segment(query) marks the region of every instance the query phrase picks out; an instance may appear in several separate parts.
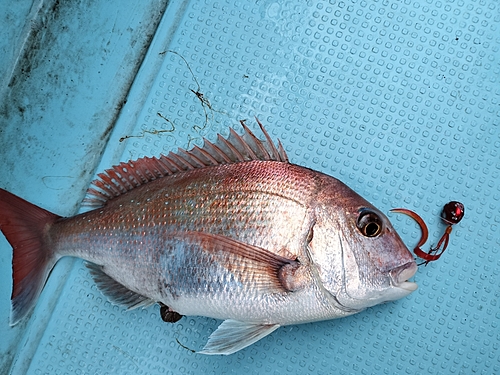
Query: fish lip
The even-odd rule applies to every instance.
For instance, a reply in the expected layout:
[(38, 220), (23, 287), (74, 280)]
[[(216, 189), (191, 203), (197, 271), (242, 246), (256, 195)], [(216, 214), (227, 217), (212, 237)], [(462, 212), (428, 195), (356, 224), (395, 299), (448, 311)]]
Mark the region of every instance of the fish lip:
[(417, 289), (417, 284), (413, 282), (408, 281), (408, 279), (414, 276), (418, 268), (415, 261), (411, 261), (390, 271), (391, 284), (394, 286), (411, 292)]

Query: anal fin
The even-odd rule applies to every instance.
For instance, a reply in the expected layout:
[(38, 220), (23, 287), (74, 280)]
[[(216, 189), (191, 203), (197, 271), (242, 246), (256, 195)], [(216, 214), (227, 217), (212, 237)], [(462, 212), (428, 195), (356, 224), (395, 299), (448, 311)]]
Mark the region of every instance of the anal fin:
[(250, 323), (230, 319), (226, 320), (211, 334), (207, 343), (203, 349), (196, 353), (211, 355), (228, 355), (236, 352), (252, 344), (276, 330), (281, 325), (275, 324), (266, 324)]
[(105, 273), (102, 266), (97, 265), (93, 263), (87, 263), (85, 264), (98, 288), (108, 299), (112, 303), (116, 305), (120, 305), (125, 307), (129, 310), (141, 307), (145, 308), (155, 303), (155, 301), (134, 292), (124, 286)]

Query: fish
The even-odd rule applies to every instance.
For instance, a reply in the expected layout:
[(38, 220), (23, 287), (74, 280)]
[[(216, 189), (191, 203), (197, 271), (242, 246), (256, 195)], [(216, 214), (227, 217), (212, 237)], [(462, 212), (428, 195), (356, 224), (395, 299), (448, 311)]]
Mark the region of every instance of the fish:
[(198, 353), (210, 355), (229, 355), (249, 346), (282, 326), (346, 317), (376, 305), (405, 297), (417, 289), (417, 284), (409, 280), (417, 270), (414, 258), (386, 216), (379, 210), (339, 180), (324, 173), (291, 163), (281, 142), (274, 142), (260, 121), (256, 119), (264, 139), (258, 138), (241, 120), (242, 135), (231, 128), (227, 137), (219, 135), (213, 143), (205, 138), (202, 146), (122, 163), (98, 174), (88, 190), (84, 202), (89, 209), (71, 217), (61, 217), (0, 188), (0, 228), (13, 249), (13, 278), (10, 324), (15, 325), (31, 313), (52, 269), (60, 258), (68, 256), (82, 258), (98, 288), (112, 303), (131, 309), (160, 304), (162, 320), (173, 323), (185, 316), (203, 316), (223, 320)]

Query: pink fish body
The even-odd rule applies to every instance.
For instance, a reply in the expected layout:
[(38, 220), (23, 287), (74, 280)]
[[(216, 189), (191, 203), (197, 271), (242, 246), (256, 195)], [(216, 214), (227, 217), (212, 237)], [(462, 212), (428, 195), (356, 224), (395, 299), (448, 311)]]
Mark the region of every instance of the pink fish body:
[(289, 163), (282, 144), (274, 145), (261, 125), (267, 141), (260, 141), (243, 123), (244, 135), (240, 136), (232, 130), (228, 140), (220, 137), (215, 145), (205, 140), (204, 147), (156, 158), (145, 158), (117, 166), (100, 175), (88, 193), (87, 202), (94, 206), (93, 210), (65, 219), (35, 206), (5, 191), (0, 189), (0, 228), (13, 247), (13, 281), (11, 324), (15, 324), (32, 310), (52, 267), (63, 255), (86, 259), (91, 273), (101, 291), (114, 303), (130, 308), (160, 303), (166, 321), (176, 321), (183, 315), (202, 315), (224, 320), (199, 354), (231, 354), (253, 343), (281, 326), (343, 317), (380, 303), (404, 297), (416, 289), (416, 284), (407, 281), (417, 270), (414, 259), (385, 216), (369, 203), (338, 180), (324, 174)]

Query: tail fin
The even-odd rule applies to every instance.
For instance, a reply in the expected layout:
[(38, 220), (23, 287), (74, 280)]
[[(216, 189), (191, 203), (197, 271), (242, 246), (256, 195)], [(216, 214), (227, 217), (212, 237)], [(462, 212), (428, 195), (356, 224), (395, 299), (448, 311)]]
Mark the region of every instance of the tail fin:
[(48, 275), (56, 261), (53, 252), (45, 245), (45, 239), (48, 228), (60, 217), (52, 213), (36, 206), (0, 188), (0, 229), (3, 233), (13, 248), (13, 289), (11, 299), (12, 306), (10, 324), (15, 325), (33, 309), (47, 279)]

